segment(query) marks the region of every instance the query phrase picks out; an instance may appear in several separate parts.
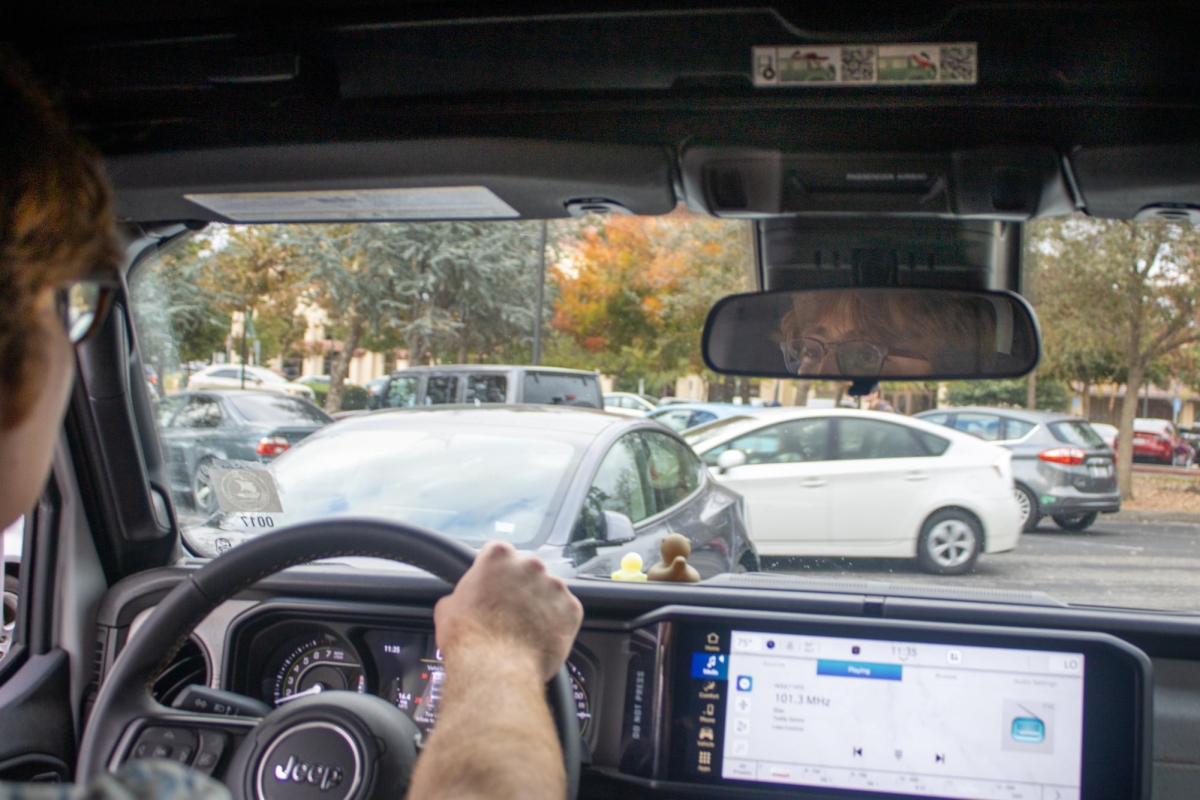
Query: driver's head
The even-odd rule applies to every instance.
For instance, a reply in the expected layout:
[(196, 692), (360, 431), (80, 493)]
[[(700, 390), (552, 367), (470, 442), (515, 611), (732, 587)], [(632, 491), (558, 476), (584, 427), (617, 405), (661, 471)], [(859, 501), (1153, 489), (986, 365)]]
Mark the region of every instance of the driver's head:
[(74, 369), (72, 343), (67, 324), (77, 323), (74, 337), (82, 336), (80, 309), (92, 304), (100, 308), (96, 286), (74, 282), (96, 276), (111, 281), (120, 253), (112, 216), (110, 192), (90, 150), (73, 136), (23, 64), (0, 47), (0, 349), (0, 528), (31, 508), (45, 482), (56, 437), (59, 432)]
[(979, 356), (988, 350), (980, 345), (994, 337), (994, 324), (981, 307), (948, 293), (904, 290), (847, 290), (799, 292), (782, 318), (776, 336), (783, 346), (789, 369), (798, 374), (855, 377), (917, 376), (935, 374), (970, 374), (980, 369)]

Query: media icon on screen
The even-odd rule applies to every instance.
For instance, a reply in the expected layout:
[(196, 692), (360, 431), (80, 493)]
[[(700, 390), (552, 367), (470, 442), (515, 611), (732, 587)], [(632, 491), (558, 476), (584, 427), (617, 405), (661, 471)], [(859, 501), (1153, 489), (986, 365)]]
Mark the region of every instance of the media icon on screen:
[(742, 692), (748, 692), (752, 690), (753, 684), (753, 680), (751, 676), (738, 676), (736, 680), (736, 690)]

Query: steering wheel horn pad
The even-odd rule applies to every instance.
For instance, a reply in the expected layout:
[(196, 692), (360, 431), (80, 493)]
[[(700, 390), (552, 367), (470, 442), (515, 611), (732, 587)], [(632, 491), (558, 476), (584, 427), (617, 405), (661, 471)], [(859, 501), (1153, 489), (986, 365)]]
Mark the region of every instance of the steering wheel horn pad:
[[(214, 608), (258, 581), (291, 566), (329, 558), (350, 556), (388, 558), (421, 568), (454, 585), (474, 562), (475, 552), (462, 543), (416, 525), (366, 518), (333, 518), (277, 529), (237, 546), (186, 576), (164, 597), (118, 656), (99, 690), (80, 744), (77, 781), (90, 781), (125, 757), (133, 733), (147, 726), (177, 724), (228, 732), (236, 720), (219, 716), (183, 715), (156, 702), (149, 692), (153, 679), (166, 667), (197, 626)], [(236, 800), (387, 800), (404, 795), (416, 759), (419, 730), (403, 712), (378, 697), (343, 690), (297, 700), (273, 711), (247, 733), (224, 772), (224, 781)], [(564, 665), (549, 683), (548, 699), (563, 751), (568, 800), (577, 797), (582, 747), (571, 682)]]

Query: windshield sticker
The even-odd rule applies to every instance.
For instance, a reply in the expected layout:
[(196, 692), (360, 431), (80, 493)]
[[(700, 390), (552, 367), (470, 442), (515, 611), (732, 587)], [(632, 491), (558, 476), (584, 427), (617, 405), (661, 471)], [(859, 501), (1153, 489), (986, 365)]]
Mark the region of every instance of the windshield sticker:
[(753, 47), (752, 60), (754, 85), (760, 87), (914, 85), (973, 85), (977, 83), (977, 43), (931, 43), (904, 45), (865, 44), (861, 45)]
[(520, 217), (518, 212), (485, 186), (463, 186), (394, 189), (204, 194), (187, 194), (184, 198), (234, 222), (278, 222), (368, 220), (512, 219)]
[(236, 514), (246, 513), (271, 512), (281, 513), (283, 511), (277, 489), (272, 475), (269, 471), (260, 469), (229, 469), (211, 468), (209, 474), (219, 507), (222, 512)]

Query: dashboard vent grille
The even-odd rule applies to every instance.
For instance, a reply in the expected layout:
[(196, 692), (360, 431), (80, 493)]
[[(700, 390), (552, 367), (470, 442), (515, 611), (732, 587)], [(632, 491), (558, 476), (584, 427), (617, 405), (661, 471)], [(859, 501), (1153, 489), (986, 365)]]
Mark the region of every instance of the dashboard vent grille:
[(209, 672), (207, 660), (203, 648), (193, 639), (189, 639), (176, 655), (169, 666), (158, 676), (153, 685), (153, 697), (164, 705), (169, 706), (186, 686), (207, 684), (209, 680)]

